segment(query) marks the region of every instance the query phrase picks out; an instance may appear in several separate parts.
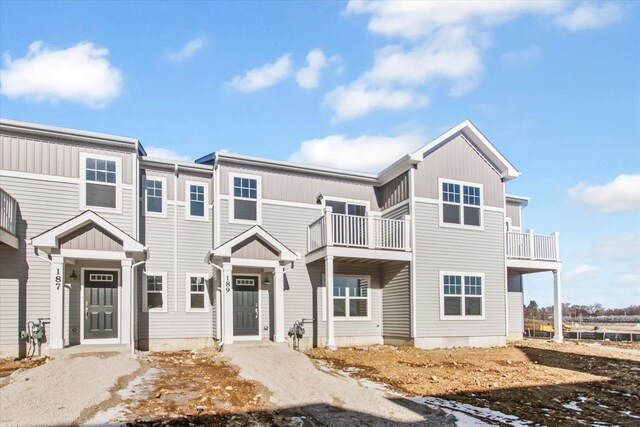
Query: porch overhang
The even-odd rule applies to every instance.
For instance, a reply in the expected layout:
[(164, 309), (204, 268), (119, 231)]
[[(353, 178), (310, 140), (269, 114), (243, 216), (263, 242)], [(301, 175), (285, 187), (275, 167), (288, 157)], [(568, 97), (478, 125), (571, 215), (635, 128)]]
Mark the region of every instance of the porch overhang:
[(293, 262), (297, 260), (299, 256), (261, 227), (256, 225), (208, 252), (204, 262), (209, 262), (214, 258), (231, 258), (235, 248), (250, 239), (255, 238), (275, 251), (278, 255), (279, 262)]
[(377, 249), (358, 248), (334, 246), (326, 246), (309, 253), (306, 255), (305, 260), (307, 264), (323, 259), (329, 256), (336, 258), (349, 258), (365, 260), (396, 261), (411, 261), (412, 257), (410, 251), (389, 250)]
[(562, 262), (556, 261), (533, 260), (523, 259), (513, 259), (507, 258), (506, 265), (509, 270), (516, 271), (522, 274), (534, 273), (558, 270), (562, 270)]

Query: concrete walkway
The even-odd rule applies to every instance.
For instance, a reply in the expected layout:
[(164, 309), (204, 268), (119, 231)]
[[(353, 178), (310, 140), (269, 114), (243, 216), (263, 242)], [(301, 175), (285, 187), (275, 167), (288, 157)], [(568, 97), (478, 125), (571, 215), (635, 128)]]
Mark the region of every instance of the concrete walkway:
[(106, 352), (77, 353), (72, 351), (59, 353), (45, 364), (32, 369), (14, 373), (8, 384), (0, 389), (0, 426), (33, 426), (72, 425), (81, 418), (87, 416), (100, 404), (110, 399), (114, 388), (140, 368), (140, 363), (128, 352), (110, 350)]
[(272, 394), (271, 402), (279, 408), (305, 415), (323, 425), (363, 425), (378, 426), (395, 425), (399, 423), (442, 426), (455, 425), (455, 420), (443, 413), (435, 413), (424, 406), (374, 388), (364, 387), (355, 379), (348, 377), (320, 371), (308, 357), (283, 345), (253, 346), (245, 344), (235, 344), (224, 347), (224, 354), (230, 363), (238, 367), (243, 378), (253, 380), (266, 386)]

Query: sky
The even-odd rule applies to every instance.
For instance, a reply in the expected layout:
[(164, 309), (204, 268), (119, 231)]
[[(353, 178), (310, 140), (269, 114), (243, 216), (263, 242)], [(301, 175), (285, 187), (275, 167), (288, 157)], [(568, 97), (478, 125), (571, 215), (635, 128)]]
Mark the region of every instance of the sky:
[[(218, 150), (354, 170), (377, 171), (469, 118), (523, 174), (506, 185), (509, 193), (532, 197), (523, 214), (523, 228), (542, 233), (560, 232), (564, 302), (619, 307), (640, 303), (640, 2), (585, 2), (505, 1), (493, 2), (197, 2), (0, 2), (0, 116), (8, 118), (139, 138), (150, 155), (191, 160)], [(534, 298), (541, 306), (552, 305), (553, 281), (550, 273), (525, 276), (525, 303)]]

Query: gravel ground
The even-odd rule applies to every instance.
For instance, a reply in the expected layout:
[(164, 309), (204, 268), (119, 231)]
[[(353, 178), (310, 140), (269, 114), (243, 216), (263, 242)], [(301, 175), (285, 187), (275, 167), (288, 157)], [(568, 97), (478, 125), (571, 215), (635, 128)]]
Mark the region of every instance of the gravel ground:
[(72, 425), (103, 402), (111, 398), (113, 390), (118, 387), (119, 380), (134, 373), (140, 368), (140, 364), (129, 353), (113, 352), (102, 352), (98, 353), (83, 353), (59, 355), (40, 366), (27, 370), (17, 372), (11, 376), (9, 383), (0, 389), (0, 426), (31, 426)]

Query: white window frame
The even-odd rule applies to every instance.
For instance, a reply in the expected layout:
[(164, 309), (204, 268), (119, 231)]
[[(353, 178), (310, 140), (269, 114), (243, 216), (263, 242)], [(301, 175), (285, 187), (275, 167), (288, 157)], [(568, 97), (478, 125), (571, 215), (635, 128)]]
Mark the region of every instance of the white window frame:
[[(143, 312), (168, 312), (168, 302), (167, 297), (168, 293), (167, 272), (145, 271), (143, 275)], [(158, 276), (162, 277), (162, 293), (163, 307), (159, 308), (148, 308), (148, 297), (147, 280), (148, 276)]]
[[(199, 313), (210, 312), (209, 281), (210, 275), (206, 273), (186, 273), (185, 290), (186, 290), (185, 309), (186, 312), (195, 312)], [(190, 297), (192, 293), (191, 292), (191, 277), (198, 277), (204, 279), (204, 308), (191, 308), (191, 301)]]
[[(98, 211), (118, 213), (122, 213), (122, 177), (122, 158), (118, 156), (107, 156), (100, 154), (96, 154), (85, 152), (81, 152), (79, 161), (80, 165), (79, 175), (80, 181), (80, 209), (83, 210), (89, 209), (93, 211)], [(86, 159), (93, 159), (109, 161), (115, 161), (116, 167), (116, 180), (115, 184), (107, 183), (102, 183), (86, 180)], [(100, 185), (112, 186), (116, 188), (116, 194), (115, 198), (116, 204), (115, 208), (96, 206), (86, 204), (86, 187), (88, 183)]]
[[(229, 223), (241, 224), (260, 225), (262, 224), (262, 176), (231, 172), (229, 174), (228, 200), (229, 204)], [(234, 178), (240, 178), (256, 180), (256, 199), (251, 199), (240, 197), (234, 197)], [(235, 219), (235, 199), (246, 200), (251, 200), (256, 202), (256, 221), (251, 220)]]
[[(464, 320), (468, 321), (477, 320), (484, 320), (485, 318), (486, 282), (484, 273), (474, 272), (464, 272), (440, 271), (439, 278), (440, 308), (440, 320), (446, 321), (455, 320)], [(461, 276), (461, 280), (462, 292), (460, 296), (461, 298), (461, 315), (444, 315), (444, 276)], [(480, 296), (482, 315), (465, 315), (465, 277), (472, 277), (481, 277), (481, 294)], [(470, 297), (479, 297), (476, 295), (470, 295)]]
[[(323, 209), (326, 208), (326, 201), (341, 202), (348, 204), (356, 205), (365, 206), (365, 216), (369, 215), (370, 209), (370, 201), (363, 200), (338, 197), (331, 196), (327, 195), (323, 195), (321, 205)], [(347, 215), (348, 213), (348, 205), (346, 208)]]
[[(167, 218), (167, 178), (165, 177), (150, 175), (146, 175), (144, 182), (144, 188), (143, 195), (144, 193), (145, 212), (145, 216), (152, 217), (156, 217)], [(161, 200), (162, 212), (153, 212), (148, 210), (147, 181), (151, 181), (160, 181), (162, 184), (162, 202)]]
[[(337, 278), (351, 278), (366, 279), (368, 283), (367, 292), (367, 317), (353, 317), (349, 316), (349, 299), (364, 299), (360, 297), (349, 297), (347, 294), (344, 298), (345, 300), (345, 316), (336, 316), (334, 311), (333, 319), (340, 322), (345, 321), (349, 322), (358, 321), (371, 321), (371, 316), (372, 284), (370, 275), (356, 274), (334, 274), (334, 280)], [(337, 296), (333, 293), (333, 300), (330, 302), (331, 310), (334, 310), (334, 305), (333, 303)], [(322, 281), (326, 283), (326, 279)], [(342, 299), (343, 297), (337, 297)], [(331, 286), (333, 286), (332, 282)]]
[[(483, 184), (444, 178), (438, 178), (438, 193), (439, 215), (439, 226), (441, 227), (458, 228), (472, 230), (484, 231), (484, 197)], [(447, 183), (460, 185), (460, 224), (444, 222), (443, 207), (444, 204), (456, 204), (456, 203), (449, 202), (444, 203), (442, 193), (442, 183)], [(479, 226), (464, 224), (464, 186), (471, 186), (479, 188), (480, 192), (480, 205), (478, 206), (479, 210), (480, 224)], [(474, 204), (473, 207), (477, 207)]]
[[(207, 182), (201, 181), (186, 181), (185, 184), (184, 198), (185, 208), (185, 219), (189, 220), (200, 221), (208, 221), (209, 219), (210, 202), (209, 199), (209, 186)], [(192, 185), (202, 186), (204, 189), (204, 216), (197, 216), (191, 215), (191, 210), (190, 187)]]

